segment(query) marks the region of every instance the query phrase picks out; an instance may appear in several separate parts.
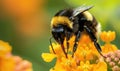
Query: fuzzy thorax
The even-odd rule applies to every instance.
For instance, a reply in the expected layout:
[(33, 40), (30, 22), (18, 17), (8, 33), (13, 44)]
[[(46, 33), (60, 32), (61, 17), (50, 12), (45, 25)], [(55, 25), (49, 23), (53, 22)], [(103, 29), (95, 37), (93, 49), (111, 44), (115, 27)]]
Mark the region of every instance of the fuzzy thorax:
[(68, 19), (70, 18), (63, 16), (55, 16), (54, 18), (53, 16), (51, 23), (51, 27), (56, 26), (59, 24), (66, 25), (70, 28), (73, 28), (73, 22)]

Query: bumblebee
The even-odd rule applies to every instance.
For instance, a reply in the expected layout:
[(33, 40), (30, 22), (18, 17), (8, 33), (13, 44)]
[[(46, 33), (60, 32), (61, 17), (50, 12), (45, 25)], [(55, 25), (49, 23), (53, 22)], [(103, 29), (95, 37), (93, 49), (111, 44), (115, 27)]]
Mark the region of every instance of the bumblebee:
[[(100, 25), (92, 14), (87, 11), (93, 7), (94, 6), (80, 6), (80, 7), (73, 9), (67, 9), (61, 10), (55, 14), (56, 15), (52, 18), (51, 23), (51, 30), (52, 36), (56, 41), (57, 42), (61, 45), (63, 51), (67, 59), (68, 48), (69, 50), (69, 43), (68, 41), (74, 34), (75, 38), (75, 42), (73, 48), (72, 58), (73, 57), (78, 45), (78, 42), (82, 34), (85, 34), (82, 32), (84, 32), (89, 35), (89, 36), (94, 43), (95, 46), (97, 50), (100, 54), (101, 55), (102, 55), (101, 51), (102, 51), (100, 46), (97, 41), (97, 35), (100, 30)], [(63, 43), (65, 39), (66, 38), (67, 47), (67, 51), (66, 51), (64, 46)], [(53, 51), (55, 54), (55, 52), (51, 43), (51, 39), (50, 37), (50, 43)]]

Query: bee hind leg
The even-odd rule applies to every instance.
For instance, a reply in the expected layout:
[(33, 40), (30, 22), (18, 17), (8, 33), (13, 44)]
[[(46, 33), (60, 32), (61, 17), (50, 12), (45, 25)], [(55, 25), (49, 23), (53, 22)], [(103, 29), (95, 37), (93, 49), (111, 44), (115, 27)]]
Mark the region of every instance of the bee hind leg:
[(96, 48), (100, 55), (104, 57), (102, 53), (101, 54), (102, 50), (99, 44), (98, 43), (96, 38), (92, 30), (93, 29), (88, 28), (90, 27), (84, 26), (84, 28), (90, 37), (92, 41), (93, 41)]

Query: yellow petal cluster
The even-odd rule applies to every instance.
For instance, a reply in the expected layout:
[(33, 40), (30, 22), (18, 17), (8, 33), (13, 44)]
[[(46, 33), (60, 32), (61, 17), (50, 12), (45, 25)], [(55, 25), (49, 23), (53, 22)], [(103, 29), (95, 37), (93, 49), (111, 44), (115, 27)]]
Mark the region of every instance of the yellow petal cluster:
[(14, 56), (11, 54), (12, 48), (8, 43), (1, 40), (0, 41), (0, 71), (32, 71), (32, 65), (29, 61), (25, 60), (22, 59), (22, 58), (18, 56)]
[(0, 41), (0, 57), (4, 57), (5, 55), (10, 53), (12, 49), (10, 45), (6, 42), (3, 42), (1, 39)]
[[(84, 34), (83, 34), (80, 39), (78, 43), (78, 46), (76, 52), (74, 53), (74, 57), (72, 57), (72, 53), (75, 37), (74, 35), (69, 41), (69, 43), (70, 43), (68, 52), (70, 52), (66, 55), (68, 56), (66, 59), (65, 55), (62, 50), (61, 46), (57, 43), (52, 43), (53, 47), (55, 51), (55, 55), (53, 52), (50, 45), (50, 53), (43, 53), (42, 55), (42, 59), (43, 57), (44, 61), (49, 62), (53, 60), (55, 58), (57, 59), (56, 62), (55, 66), (50, 69), (50, 71), (109, 71), (107, 70), (108, 68), (107, 64), (104, 60), (104, 57), (101, 56), (96, 49), (96, 48), (88, 35)], [(101, 45), (102, 49), (102, 53), (103, 55), (109, 52), (118, 50), (118, 48), (113, 44), (110, 43), (115, 39), (116, 36), (114, 31), (109, 31), (107, 32), (105, 31), (100, 34), (100, 38), (104, 43), (105, 41), (104, 45)], [(65, 50), (67, 50), (66, 45), (66, 39), (64, 42)]]
[(111, 42), (115, 39), (116, 35), (114, 31), (107, 31), (109, 32), (103, 31), (105, 32), (102, 32), (100, 36), (101, 40), (105, 42), (105, 43), (102, 47), (102, 52), (104, 53), (113, 52), (119, 49), (115, 46), (117, 45), (112, 44)]
[(113, 41), (115, 38), (115, 32), (113, 31), (107, 31), (109, 32), (103, 31), (100, 36), (101, 40), (107, 43)]
[(43, 53), (42, 56), (43, 59), (44, 57), (44, 61), (49, 62), (51, 62), (56, 56), (53, 54), (47, 53)]
[(7, 42), (2, 42), (4, 41), (0, 40), (0, 71), (11, 71), (9, 70), (14, 71), (15, 63), (10, 53), (11, 53), (12, 48), (11, 47)]

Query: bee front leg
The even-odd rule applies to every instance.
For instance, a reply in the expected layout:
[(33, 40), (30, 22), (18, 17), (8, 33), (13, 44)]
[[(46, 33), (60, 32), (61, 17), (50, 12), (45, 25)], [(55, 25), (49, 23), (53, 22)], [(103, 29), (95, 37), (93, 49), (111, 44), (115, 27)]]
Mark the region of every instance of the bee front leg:
[(81, 35), (81, 32), (79, 30), (76, 36), (75, 41), (73, 48), (73, 52), (72, 57), (74, 57), (74, 53), (76, 52), (78, 44), (79, 39)]
[(65, 31), (66, 36), (66, 40), (67, 48), (67, 55), (68, 53), (69, 48), (69, 44), (68, 40), (69, 40), (71, 36), (71, 32)]
[(66, 53), (64, 45), (61, 38), (58, 38), (58, 40), (60, 44), (64, 54), (65, 54), (65, 57), (68, 58), (67, 53)]
[(50, 40), (54, 37), (50, 37), (49, 41), (50, 41), (51, 48), (54, 54), (56, 54), (54, 49), (52, 45), (52, 41)]

